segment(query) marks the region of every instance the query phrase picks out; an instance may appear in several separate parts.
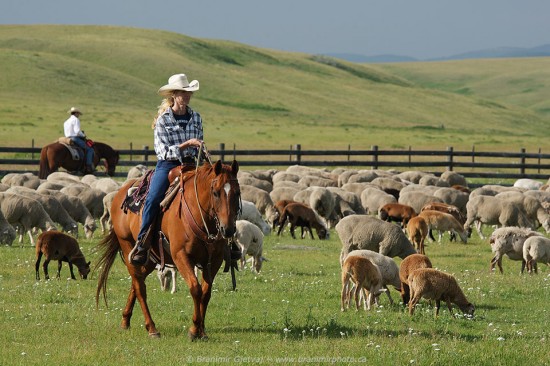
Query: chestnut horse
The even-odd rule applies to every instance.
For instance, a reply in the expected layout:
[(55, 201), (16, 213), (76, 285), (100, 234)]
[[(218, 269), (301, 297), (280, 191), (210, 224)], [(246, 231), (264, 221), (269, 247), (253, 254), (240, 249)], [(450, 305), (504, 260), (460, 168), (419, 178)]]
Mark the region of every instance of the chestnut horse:
[[(195, 170), (186, 171), (180, 167), (175, 167), (170, 176), (177, 170), (179, 177), (179, 191), (170, 205), (159, 218), (160, 224), (155, 226), (161, 230), (169, 243), (169, 249), (164, 245), (157, 245), (159, 235), (151, 235), (157, 239), (152, 241), (150, 257), (163, 258), (165, 263), (175, 265), (187, 284), (194, 302), (193, 323), (189, 330), (189, 335), (192, 340), (206, 338), (205, 327), (205, 317), (214, 279), (223, 261), (228, 241), (236, 232), (236, 221), (240, 208), (240, 189), (237, 178), (238, 166), (236, 160), (229, 166), (217, 161), (214, 165), (207, 163)], [(145, 279), (155, 268), (155, 264), (150, 258), (144, 266), (135, 266), (128, 262), (127, 258), (135, 243), (142, 217), (128, 210), (126, 214), (121, 207), (128, 191), (133, 182), (130, 181), (122, 187), (114, 197), (111, 208), (112, 229), (98, 246), (102, 253), (96, 267), (101, 267), (96, 294), (96, 305), (98, 305), (101, 291), (107, 304), (106, 290), (108, 274), (119, 252), (132, 279), (131, 287), (127, 302), (122, 314), (121, 328), (125, 329), (129, 328), (135, 300), (139, 301), (149, 336), (154, 337), (160, 336), (148, 308)], [(195, 272), (195, 267), (202, 269), (202, 279), (200, 284)]]
[[(68, 171), (78, 171), (83, 170), (85, 159), (74, 160), (70, 152), (67, 147), (60, 143), (55, 142), (43, 147), (41, 151), (40, 159), (39, 178), (42, 179), (46, 179), (49, 174), (57, 171), (59, 167), (63, 167)], [(93, 163), (95, 168), (98, 165), (101, 159), (104, 159), (104, 165), (109, 176), (113, 176), (119, 160), (119, 152), (115, 150), (108, 145), (100, 142), (94, 142), (93, 148), (94, 150), (94, 156)]]

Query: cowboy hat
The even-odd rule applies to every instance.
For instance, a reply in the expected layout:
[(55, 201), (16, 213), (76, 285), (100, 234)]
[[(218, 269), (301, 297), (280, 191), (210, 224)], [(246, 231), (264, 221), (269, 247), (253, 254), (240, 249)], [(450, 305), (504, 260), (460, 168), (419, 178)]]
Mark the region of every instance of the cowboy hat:
[(196, 80), (194, 80), (189, 83), (186, 74), (177, 74), (171, 76), (168, 80), (168, 84), (163, 86), (159, 89), (158, 94), (165, 96), (169, 96), (173, 90), (178, 90), (191, 91), (193, 92), (199, 90), (199, 82)]
[(69, 111), (67, 112), (70, 114), (76, 113), (83, 114), (79, 109), (80, 108), (75, 107), (71, 107)]

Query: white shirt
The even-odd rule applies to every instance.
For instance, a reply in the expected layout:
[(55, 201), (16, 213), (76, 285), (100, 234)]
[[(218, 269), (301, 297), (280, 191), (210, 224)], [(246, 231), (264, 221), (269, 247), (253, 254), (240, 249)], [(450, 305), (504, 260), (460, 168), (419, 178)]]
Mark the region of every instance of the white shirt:
[(64, 123), (64, 129), (65, 137), (83, 137), (84, 135), (80, 127), (80, 122), (79, 118), (74, 115), (71, 115)]

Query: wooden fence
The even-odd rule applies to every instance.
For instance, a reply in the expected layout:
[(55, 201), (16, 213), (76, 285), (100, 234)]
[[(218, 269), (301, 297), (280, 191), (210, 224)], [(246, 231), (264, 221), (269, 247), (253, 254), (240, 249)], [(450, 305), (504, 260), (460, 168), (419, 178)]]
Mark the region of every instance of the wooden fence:
[[(226, 162), (236, 159), (243, 169), (262, 168), (274, 168), (283, 169), (291, 165), (299, 164), (304, 166), (333, 168), (338, 167), (345, 167), (357, 169), (394, 169), (399, 171), (412, 170), (420, 170), (437, 174), (447, 170), (455, 171), (468, 178), (497, 179), (511, 179), (528, 178), (546, 180), (550, 175), (550, 154), (543, 154), (540, 148), (535, 152), (528, 152), (523, 148), (518, 152), (500, 152), (476, 151), (474, 147), (469, 151), (457, 151), (450, 147), (445, 150), (383, 150), (376, 146), (366, 150), (353, 150), (349, 147), (343, 150), (303, 150), (300, 145), (292, 145), (288, 149), (272, 150), (242, 150), (235, 147), (228, 149), (224, 144), (220, 144), (217, 150), (210, 150), (213, 159), (220, 159)], [(40, 148), (34, 146), (34, 142), (32, 147), (0, 147), (0, 176), (13, 172), (30, 172), (38, 174)], [(130, 143), (130, 149), (120, 149), (121, 158), (116, 173), (116, 177), (125, 177), (129, 168), (139, 164), (154, 168), (156, 160), (155, 152), (147, 146), (135, 150)]]

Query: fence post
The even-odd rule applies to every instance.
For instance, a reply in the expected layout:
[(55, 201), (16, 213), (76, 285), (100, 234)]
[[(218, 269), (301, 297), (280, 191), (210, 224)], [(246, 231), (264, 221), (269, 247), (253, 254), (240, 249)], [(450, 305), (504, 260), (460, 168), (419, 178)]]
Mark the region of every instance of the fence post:
[(411, 166), (411, 161), (412, 163), (411, 156), (411, 152), (412, 148), (410, 144), (408, 150), (408, 165), (409, 169)]
[(475, 145), (472, 145), (472, 164), (475, 163)]
[(295, 147), (294, 148), (296, 157), (296, 161), (299, 165), (301, 162), (301, 144), (297, 144), (293, 146)]
[(130, 161), (133, 161), (133, 144), (134, 143), (130, 142)]
[(225, 154), (225, 143), (221, 143), (219, 145), (220, 155), (220, 159), (223, 163), (224, 162)]
[(350, 156), (351, 146), (352, 145), (348, 144), (348, 154), (347, 159), (348, 163), (350, 160)]
[(378, 169), (378, 145), (374, 145), (372, 146), (373, 156), (373, 169)]
[(448, 156), (447, 159), (448, 165), (447, 169), (450, 171), (453, 171), (453, 147), (451, 146), (452, 147), (447, 147)]
[(148, 166), (148, 154), (149, 146), (147, 145), (143, 145), (144, 154), (144, 158), (145, 166)]
[(539, 148), (538, 163), (538, 174), (540, 174), (541, 156), (541, 152), (542, 153), (540, 146)]
[(32, 142), (32, 146), (31, 146), (33, 150), (32, 151), (31, 155), (31, 159), (34, 160), (34, 153), (35, 141), (33, 137)]
[(525, 148), (521, 148), (521, 151), (520, 151), (522, 155), (520, 159), (520, 173), (523, 177), (525, 174), (525, 161), (526, 163), (525, 154), (526, 150)]

